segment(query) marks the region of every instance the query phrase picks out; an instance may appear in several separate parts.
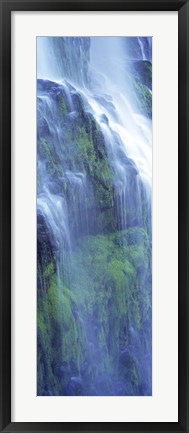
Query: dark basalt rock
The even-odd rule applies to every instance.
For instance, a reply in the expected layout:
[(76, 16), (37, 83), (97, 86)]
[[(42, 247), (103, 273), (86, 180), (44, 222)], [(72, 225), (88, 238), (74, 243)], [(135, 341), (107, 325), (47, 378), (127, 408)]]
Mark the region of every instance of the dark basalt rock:
[(38, 211), (37, 218), (37, 226), (38, 236), (37, 236), (39, 244), (41, 244), (44, 242), (49, 245), (49, 249), (55, 247), (55, 245), (53, 245), (51, 232), (45, 221), (45, 219), (42, 213), (41, 214), (39, 209)]

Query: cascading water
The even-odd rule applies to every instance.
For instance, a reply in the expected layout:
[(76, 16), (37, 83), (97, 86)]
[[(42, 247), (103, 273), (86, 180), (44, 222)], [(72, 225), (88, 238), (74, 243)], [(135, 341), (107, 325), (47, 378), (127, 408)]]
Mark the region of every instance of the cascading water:
[[(151, 395), (151, 202), (152, 163), (151, 106), (151, 38), (53, 38), (39, 37), (37, 46), (38, 96), (38, 316), (38, 395)], [(46, 332), (43, 328), (46, 320)]]

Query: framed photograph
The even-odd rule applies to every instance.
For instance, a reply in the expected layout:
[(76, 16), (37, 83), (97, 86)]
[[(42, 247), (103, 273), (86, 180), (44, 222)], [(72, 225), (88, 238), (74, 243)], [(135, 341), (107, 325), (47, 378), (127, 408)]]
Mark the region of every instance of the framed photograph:
[(1, 98), (0, 102), (1, 134), (1, 201), (1, 288), (1, 349), (0, 354), (1, 432), (128, 431), (141, 432), (188, 432), (188, 372), (188, 196), (188, 81), (188, 26), (189, 10), (188, 1), (91, 1), (1, 1)]

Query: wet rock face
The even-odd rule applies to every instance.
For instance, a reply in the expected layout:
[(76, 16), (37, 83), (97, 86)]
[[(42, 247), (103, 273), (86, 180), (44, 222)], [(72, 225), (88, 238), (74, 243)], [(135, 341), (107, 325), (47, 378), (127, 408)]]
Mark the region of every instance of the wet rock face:
[(83, 387), (83, 382), (81, 378), (79, 377), (71, 377), (71, 378), (68, 384), (66, 389), (67, 393), (67, 395), (74, 396), (82, 395)]
[[(151, 317), (151, 272), (150, 213), (148, 200), (138, 163), (129, 157), (128, 142), (131, 138), (129, 129), (123, 134), (123, 128), (131, 119), (128, 110), (119, 125), (120, 108), (117, 99), (108, 95), (106, 80), (96, 85), (93, 95), (89, 76), (90, 42), (88, 38), (57, 38), (51, 42), (63, 75), (59, 82), (38, 79), (38, 88), (38, 279), (38, 395), (62, 395), (66, 396), (97, 395), (149, 395), (151, 391), (150, 383)], [(133, 115), (143, 110), (150, 115), (150, 109), (148, 61), (141, 61), (140, 43), (135, 44), (136, 59), (130, 61), (134, 71), (134, 61), (136, 69), (132, 79), (136, 87), (133, 91), (144, 104)], [(143, 148), (139, 158), (144, 162)], [(139, 127), (137, 139), (141, 137)]]
[[(109, 143), (105, 141), (103, 133), (93, 116), (89, 111), (85, 98), (70, 85), (66, 83), (61, 85), (45, 80), (38, 80), (39, 107), (38, 120), (39, 124), (38, 131), (38, 154), (43, 162), (38, 166), (39, 192), (44, 190), (44, 172), (46, 172), (48, 187), (52, 193), (64, 196), (67, 201), (68, 218), (70, 222), (70, 229), (74, 237), (78, 237), (78, 233), (89, 234), (111, 232), (120, 225), (119, 216), (116, 221), (117, 202), (127, 203), (129, 199), (131, 204), (131, 196), (135, 197), (138, 189), (138, 170), (134, 162), (126, 154), (116, 134), (111, 137), (115, 143), (115, 155), (111, 155)], [(137, 225), (136, 217), (137, 211), (134, 215), (134, 207), (138, 206), (137, 199), (127, 210), (127, 225)], [(113, 164), (116, 157), (122, 166), (122, 177), (116, 172)], [(101, 117), (101, 122), (109, 128), (109, 122), (107, 117), (104, 113)], [(56, 125), (53, 120), (54, 115), (56, 119)]]
[(140, 79), (141, 83), (145, 85), (151, 89), (152, 87), (152, 63), (147, 60), (139, 60), (133, 62), (133, 66), (136, 76)]
[(54, 262), (55, 267), (55, 263), (54, 258), (56, 253), (55, 252), (55, 246), (53, 243), (52, 236), (50, 231), (46, 224), (45, 220), (42, 214), (38, 213), (37, 220), (37, 264), (38, 268), (37, 277), (38, 297), (44, 290), (48, 290), (49, 281), (44, 279), (43, 272), (44, 267), (48, 267), (50, 263)]

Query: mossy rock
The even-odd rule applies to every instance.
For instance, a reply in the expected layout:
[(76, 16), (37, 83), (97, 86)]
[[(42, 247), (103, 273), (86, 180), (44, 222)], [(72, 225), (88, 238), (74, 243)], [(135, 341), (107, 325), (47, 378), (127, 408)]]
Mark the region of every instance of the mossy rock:
[(139, 60), (135, 62), (133, 62), (133, 67), (136, 78), (138, 78), (139, 81), (140, 79), (141, 84), (142, 84), (150, 88), (151, 90), (152, 86), (152, 63), (146, 60)]

